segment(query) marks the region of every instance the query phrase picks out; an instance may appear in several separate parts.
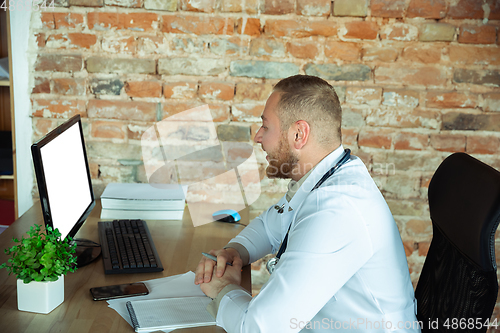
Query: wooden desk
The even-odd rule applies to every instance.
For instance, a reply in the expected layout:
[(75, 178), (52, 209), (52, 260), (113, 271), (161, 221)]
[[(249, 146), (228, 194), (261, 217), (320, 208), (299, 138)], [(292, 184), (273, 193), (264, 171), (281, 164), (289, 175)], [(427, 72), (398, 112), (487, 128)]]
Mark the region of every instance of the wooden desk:
[[(6, 269), (0, 269), (0, 323), (2, 332), (69, 332), (73, 333), (84, 332), (134, 332), (133, 328), (114, 310), (104, 301), (97, 302), (92, 300), (89, 289), (93, 287), (133, 282), (158, 278), (194, 271), (201, 257), (201, 252), (221, 248), (233, 237), (241, 231), (244, 226), (228, 223), (216, 222), (193, 228), (187, 208), (182, 221), (147, 221), (150, 231), (164, 267), (164, 272), (152, 273), (105, 275), (101, 258), (65, 276), (65, 301), (48, 315), (18, 311), (17, 305), (16, 276), (8, 276)], [(21, 238), (33, 223), (44, 224), (39, 202), (35, 202), (34, 206), (0, 235), (0, 263), (6, 262), (8, 258), (2, 250), (11, 246), (13, 237)], [(97, 227), (100, 211), (100, 202), (98, 202), (88, 219), (75, 237), (84, 238), (99, 242)], [(192, 329), (176, 330), (180, 333), (225, 332), (220, 327), (212, 326)], [(242, 286), (251, 291), (250, 266), (243, 268)], [(247, 212), (242, 212), (242, 221), (248, 221)]]

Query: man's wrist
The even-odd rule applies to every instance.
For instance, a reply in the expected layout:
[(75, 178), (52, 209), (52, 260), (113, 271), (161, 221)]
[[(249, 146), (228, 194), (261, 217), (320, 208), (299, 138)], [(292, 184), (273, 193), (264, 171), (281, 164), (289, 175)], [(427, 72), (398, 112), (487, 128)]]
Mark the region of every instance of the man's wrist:
[(234, 242), (230, 242), (223, 248), (227, 250), (230, 249), (231, 249), (235, 250), (242, 261), (243, 265), (245, 265), (249, 264), (249, 254), (247, 249), (242, 245), (238, 243)]
[(221, 301), (224, 296), (231, 291), (236, 290), (242, 290), (248, 293), (245, 289), (240, 286), (236, 284), (229, 284), (222, 288), (222, 289), (213, 300), (207, 307), (208, 312), (215, 318), (217, 317), (218, 309)]

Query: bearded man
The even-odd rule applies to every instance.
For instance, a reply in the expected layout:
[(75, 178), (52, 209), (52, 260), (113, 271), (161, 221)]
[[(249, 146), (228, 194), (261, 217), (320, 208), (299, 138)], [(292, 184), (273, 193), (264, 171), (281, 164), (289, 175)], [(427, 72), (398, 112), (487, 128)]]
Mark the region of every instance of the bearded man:
[[(398, 230), (387, 204), (360, 159), (352, 155), (341, 145), (341, 107), (334, 88), (325, 81), (314, 76), (298, 75), (280, 81), (274, 88), (262, 114), (262, 125), (254, 139), (266, 151), (269, 165), (266, 172), (269, 177), (291, 179), (286, 195), (253, 221), (223, 249), (210, 251), (217, 257), (217, 263), (203, 256), (197, 268), (195, 281), (206, 295), (214, 299), (208, 308), (216, 319), (217, 324), (229, 332), (265, 332), (276, 333), (305, 331), (320, 332), (333, 330), (367, 332), (421, 332), (416, 317), (416, 305), (404, 250)], [(270, 253), (276, 253), (276, 259), (272, 259), (267, 266), (271, 273), (269, 280), (253, 298), (241, 286), (241, 266), (255, 261)]]

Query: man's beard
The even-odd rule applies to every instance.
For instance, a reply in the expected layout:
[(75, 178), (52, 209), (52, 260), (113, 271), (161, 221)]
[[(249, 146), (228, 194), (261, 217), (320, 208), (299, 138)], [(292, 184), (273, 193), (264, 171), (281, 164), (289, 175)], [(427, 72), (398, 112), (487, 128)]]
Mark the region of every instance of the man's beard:
[(292, 172), (294, 168), (298, 161), (298, 157), (290, 151), (290, 146), (287, 139), (286, 134), (281, 137), (277, 150), (274, 152), (268, 152), (269, 161), (269, 165), (266, 169), (266, 173), (269, 178), (275, 178), (286, 179), (291, 178)]

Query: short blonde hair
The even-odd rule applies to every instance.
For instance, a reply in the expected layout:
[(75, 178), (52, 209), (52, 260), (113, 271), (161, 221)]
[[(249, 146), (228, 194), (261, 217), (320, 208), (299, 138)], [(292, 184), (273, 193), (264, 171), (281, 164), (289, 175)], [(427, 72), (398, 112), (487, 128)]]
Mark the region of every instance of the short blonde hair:
[(324, 80), (315, 76), (301, 75), (296, 75), (291, 77), (284, 79), (275, 85), (273, 92), (280, 93), (280, 99), (277, 106), (281, 130), (288, 130), (293, 123), (300, 120), (306, 121), (311, 126), (311, 135), (317, 140), (319, 144), (326, 148), (334, 148), (334, 145), (341, 143), (341, 125), (342, 113), (338, 97), (333, 87)]

